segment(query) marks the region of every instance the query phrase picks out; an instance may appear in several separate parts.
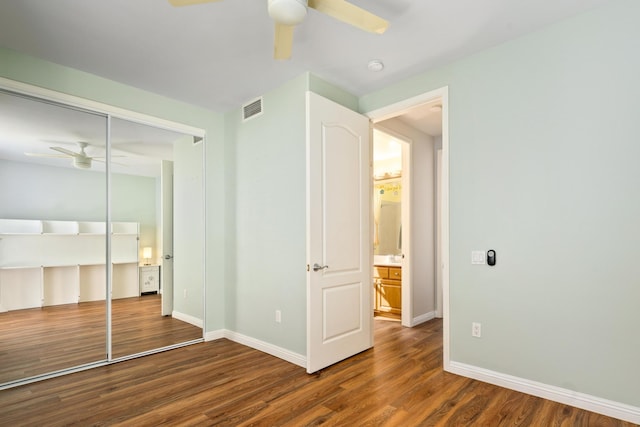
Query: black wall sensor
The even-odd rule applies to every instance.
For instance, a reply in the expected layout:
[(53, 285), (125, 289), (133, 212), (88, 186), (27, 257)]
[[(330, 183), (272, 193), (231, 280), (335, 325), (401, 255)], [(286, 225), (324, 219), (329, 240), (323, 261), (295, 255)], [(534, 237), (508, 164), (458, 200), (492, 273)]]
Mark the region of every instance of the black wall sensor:
[(496, 263), (496, 252), (493, 250), (488, 250), (487, 253), (487, 262), (489, 266), (494, 266)]

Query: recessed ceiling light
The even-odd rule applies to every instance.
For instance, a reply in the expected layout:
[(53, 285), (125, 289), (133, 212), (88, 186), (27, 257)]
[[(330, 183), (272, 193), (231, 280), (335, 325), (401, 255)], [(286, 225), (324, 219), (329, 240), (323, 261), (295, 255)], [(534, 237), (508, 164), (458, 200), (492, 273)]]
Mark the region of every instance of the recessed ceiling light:
[(370, 60), (368, 64), (368, 68), (370, 71), (377, 72), (381, 71), (384, 69), (384, 65), (382, 61), (380, 60)]

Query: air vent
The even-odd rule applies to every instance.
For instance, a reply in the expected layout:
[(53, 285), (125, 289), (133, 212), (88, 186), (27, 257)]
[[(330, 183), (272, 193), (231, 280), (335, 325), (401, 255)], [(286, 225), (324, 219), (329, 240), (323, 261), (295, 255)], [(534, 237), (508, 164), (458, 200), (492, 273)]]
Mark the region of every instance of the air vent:
[(260, 115), (263, 113), (262, 96), (248, 103), (243, 106), (243, 121), (245, 121)]

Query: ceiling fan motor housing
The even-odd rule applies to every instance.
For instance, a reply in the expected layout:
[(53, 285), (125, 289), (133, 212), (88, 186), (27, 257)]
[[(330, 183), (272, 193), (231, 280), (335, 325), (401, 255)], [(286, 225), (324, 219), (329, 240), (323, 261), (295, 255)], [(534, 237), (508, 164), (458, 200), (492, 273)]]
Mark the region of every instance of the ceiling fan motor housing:
[(81, 169), (87, 169), (91, 168), (92, 160), (90, 157), (84, 156), (74, 156), (73, 161), (75, 167)]
[(273, 20), (280, 24), (292, 26), (299, 24), (304, 20), (307, 12), (307, 0), (269, 0), (268, 5), (268, 13)]

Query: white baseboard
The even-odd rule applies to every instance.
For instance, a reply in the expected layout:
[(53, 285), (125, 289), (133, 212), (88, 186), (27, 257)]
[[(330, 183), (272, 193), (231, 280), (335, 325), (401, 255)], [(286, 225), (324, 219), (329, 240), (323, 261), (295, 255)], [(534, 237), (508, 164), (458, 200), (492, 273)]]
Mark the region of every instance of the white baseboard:
[(431, 311), (415, 317), (411, 320), (411, 327), (415, 326), (433, 319), (437, 316), (435, 311)]
[(202, 319), (197, 318), (193, 316), (182, 313), (176, 311), (172, 311), (172, 317), (178, 320), (180, 320), (193, 325), (200, 328), (203, 328), (203, 323)]
[(633, 406), (550, 385), (545, 384), (493, 371), (457, 362), (450, 361), (444, 369), (449, 372), (488, 383), (569, 405), (636, 424), (640, 424), (640, 407)]
[(213, 331), (205, 332), (204, 336), (204, 340), (207, 341), (211, 341), (223, 338), (225, 338), (225, 330), (221, 329), (218, 330)]
[(209, 341), (222, 338), (226, 338), (232, 341), (263, 352), (279, 358), (301, 367), (306, 368), (307, 363), (306, 356), (302, 355), (257, 339), (235, 332), (227, 330), (217, 330), (208, 332), (205, 335), (205, 341)]

